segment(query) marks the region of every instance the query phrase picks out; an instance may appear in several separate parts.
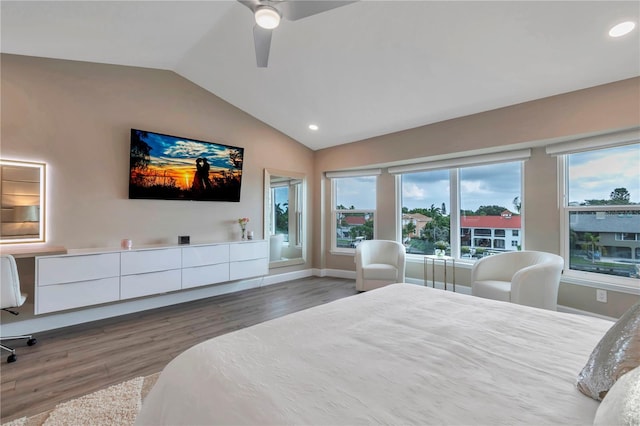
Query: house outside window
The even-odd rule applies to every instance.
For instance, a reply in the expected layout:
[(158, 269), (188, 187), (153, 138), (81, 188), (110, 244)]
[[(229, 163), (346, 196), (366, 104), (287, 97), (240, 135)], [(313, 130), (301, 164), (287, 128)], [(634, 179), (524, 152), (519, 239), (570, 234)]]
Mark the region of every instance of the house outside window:
[(563, 197), (566, 201), (563, 206), (563, 255), (565, 259), (565, 277), (601, 282), (618, 285), (639, 287), (640, 283), (640, 242), (637, 237), (640, 226), (640, 144), (635, 144), (565, 154), (561, 158), (565, 181)]
[[(449, 246), (445, 254), (458, 258), (474, 259), (501, 252), (518, 250), (521, 245), (520, 238), (521, 222), (520, 211), (522, 196), (522, 161), (504, 161), (485, 165), (468, 165), (444, 169), (399, 173), (402, 192), (402, 230), (403, 240), (408, 254), (434, 254), (436, 241), (445, 241)], [(407, 219), (413, 215), (421, 215), (428, 218), (418, 232)], [(507, 232), (518, 231), (510, 234), (510, 241), (515, 240), (517, 244), (506, 245)]]
[(332, 245), (334, 250), (341, 251), (353, 251), (361, 241), (375, 239), (376, 194), (377, 176), (336, 177), (332, 178), (332, 196), (334, 236)]
[(640, 239), (640, 237), (639, 239), (640, 234), (634, 233), (616, 233), (615, 236), (616, 241), (636, 241)]

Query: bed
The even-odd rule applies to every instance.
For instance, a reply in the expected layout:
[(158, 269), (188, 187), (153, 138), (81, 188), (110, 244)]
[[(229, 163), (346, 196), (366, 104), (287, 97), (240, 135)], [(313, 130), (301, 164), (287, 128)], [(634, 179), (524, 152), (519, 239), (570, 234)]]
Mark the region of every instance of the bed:
[(599, 403), (576, 390), (576, 378), (596, 344), (613, 323), (603, 319), (550, 311), (407, 284), (395, 284), (302, 311), (208, 340), (187, 350), (168, 364), (144, 402), (136, 423), (140, 425), (182, 424), (309, 425), (407, 424), (434, 425), (592, 424)]

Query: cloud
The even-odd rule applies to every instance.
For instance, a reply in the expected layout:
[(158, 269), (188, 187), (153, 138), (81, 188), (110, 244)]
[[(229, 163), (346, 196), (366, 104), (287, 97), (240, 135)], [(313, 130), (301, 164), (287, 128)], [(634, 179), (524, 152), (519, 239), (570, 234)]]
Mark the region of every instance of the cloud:
[(177, 140), (174, 145), (169, 146), (164, 149), (163, 154), (171, 157), (175, 157), (190, 158), (200, 157), (210, 152), (206, 144), (191, 141)]
[(413, 183), (407, 183), (409, 184), (403, 185), (402, 192), (403, 199), (419, 200), (423, 200), (425, 197), (425, 193), (424, 189), (419, 187)]

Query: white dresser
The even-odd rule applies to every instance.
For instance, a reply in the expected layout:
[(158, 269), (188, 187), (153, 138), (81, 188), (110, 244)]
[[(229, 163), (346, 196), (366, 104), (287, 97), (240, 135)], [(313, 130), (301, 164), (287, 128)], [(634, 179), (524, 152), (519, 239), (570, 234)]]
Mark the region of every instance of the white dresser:
[(131, 299), (266, 275), (268, 271), (268, 245), (265, 240), (240, 242), (229, 242), (176, 246), (164, 246), (126, 250), (79, 250), (65, 255), (43, 256), (36, 257), (35, 315)]

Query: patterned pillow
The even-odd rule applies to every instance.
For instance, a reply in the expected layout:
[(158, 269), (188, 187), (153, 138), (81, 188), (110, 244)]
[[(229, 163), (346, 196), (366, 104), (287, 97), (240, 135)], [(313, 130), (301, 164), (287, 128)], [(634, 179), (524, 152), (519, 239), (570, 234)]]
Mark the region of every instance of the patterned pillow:
[(577, 387), (584, 394), (596, 400), (602, 400), (619, 377), (640, 365), (640, 301), (628, 310), (607, 332), (596, 346), (591, 354), (587, 363), (578, 376)]

